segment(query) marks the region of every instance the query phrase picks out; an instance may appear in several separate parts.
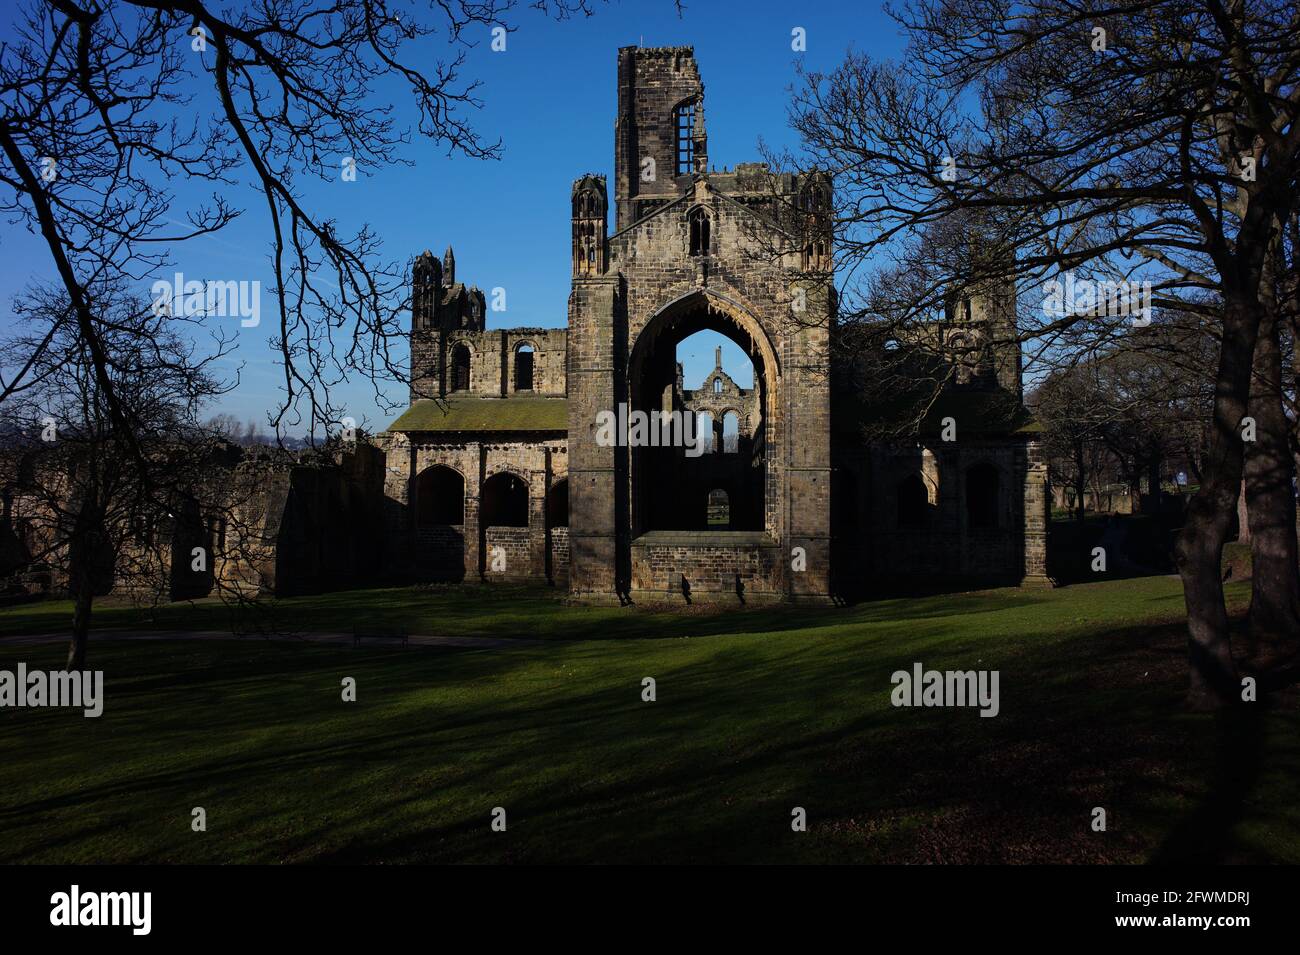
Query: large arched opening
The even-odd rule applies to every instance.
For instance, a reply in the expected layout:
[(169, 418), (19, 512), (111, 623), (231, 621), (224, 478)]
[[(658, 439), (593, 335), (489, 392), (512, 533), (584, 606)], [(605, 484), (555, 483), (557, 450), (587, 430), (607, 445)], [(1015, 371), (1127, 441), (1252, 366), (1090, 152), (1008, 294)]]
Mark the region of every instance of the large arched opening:
[(422, 577), (435, 580), (459, 580), (464, 578), (465, 540), (463, 534), (465, 511), (465, 481), (460, 472), (446, 465), (434, 464), (419, 472), (414, 482), (414, 504), (416, 521), (415, 548), (415, 568)]
[(509, 472), (501, 472), (491, 476), (483, 483), (481, 495), (481, 522), (484, 527), (528, 527), (528, 491), (526, 483), (518, 476)]
[(422, 528), (464, 524), (464, 481), (460, 473), (446, 465), (434, 465), (421, 472), (416, 482), (417, 525)]
[(514, 473), (503, 471), (491, 475), (482, 483), (480, 501), (480, 574), (485, 578), (525, 578), (531, 573), (529, 488), (526, 481)]
[[(629, 371), (630, 409), (648, 415), (656, 412), (673, 423), (690, 420), (689, 434), (699, 442), (682, 441), (682, 428), (675, 428), (672, 442), (644, 442), (630, 449), (632, 535), (656, 531), (718, 531), (717, 523), (710, 525), (707, 503), (710, 489), (728, 488), (727, 531), (745, 532), (764, 531), (777, 537), (777, 514), (766, 506), (774, 497), (774, 474), (767, 456), (780, 377), (775, 351), (758, 321), (739, 305), (717, 296), (698, 291), (665, 307), (641, 330), (632, 349)], [(726, 448), (724, 421), (719, 408), (708, 414), (706, 436), (699, 433), (678, 374), (678, 346), (686, 339), (702, 331), (712, 331), (734, 343), (752, 363), (753, 409), (747, 442), (731, 444), (745, 453), (708, 453)], [(675, 493), (663, 493), (664, 488), (675, 488)]]

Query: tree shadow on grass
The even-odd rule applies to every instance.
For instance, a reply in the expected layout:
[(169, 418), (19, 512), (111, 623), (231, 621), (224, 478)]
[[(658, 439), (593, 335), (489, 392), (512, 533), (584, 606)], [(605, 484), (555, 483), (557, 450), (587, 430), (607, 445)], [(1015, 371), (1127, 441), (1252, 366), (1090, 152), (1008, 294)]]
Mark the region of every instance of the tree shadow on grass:
[[(1153, 860), (1295, 861), (1300, 834), (1285, 780), (1297, 779), (1297, 752), (1276, 740), (1296, 724), (1294, 694), (1256, 712), (1260, 725), (1221, 726), (1214, 718), (1182, 713), (1185, 667), (1181, 626), (1140, 627), (1101, 633), (972, 639), (969, 633), (936, 631), (919, 638), (912, 620), (895, 629), (679, 642), (559, 643), (505, 653), (434, 653), (275, 644), (118, 645), (104, 648), (104, 664), (117, 684), (114, 720), (97, 733), (74, 733), (47, 711), (23, 726), (0, 724), (0, 748), (22, 748), (29, 771), (46, 777), (0, 794), (0, 845), (23, 845), (47, 861), (74, 858), (91, 846), (102, 861), (849, 862), (1127, 862)], [(909, 709), (890, 706), (891, 674), (920, 662), (930, 669), (999, 669), (1002, 712), (988, 720), (972, 709)], [(222, 839), (190, 840), (187, 807), (205, 799)], [(1242, 820), (1270, 826), (1272, 844), (1241, 842)], [(358, 704), (339, 704), (339, 677), (358, 679)], [(794, 835), (789, 825), (793, 806), (808, 810), (810, 832)], [(509, 812), (509, 832), (492, 833), (489, 813), (498, 804)], [(1108, 809), (1108, 832), (1088, 828), (1096, 805)], [(656, 677), (658, 700), (641, 702), (641, 679)], [(40, 838), (11, 839), (39, 820)]]

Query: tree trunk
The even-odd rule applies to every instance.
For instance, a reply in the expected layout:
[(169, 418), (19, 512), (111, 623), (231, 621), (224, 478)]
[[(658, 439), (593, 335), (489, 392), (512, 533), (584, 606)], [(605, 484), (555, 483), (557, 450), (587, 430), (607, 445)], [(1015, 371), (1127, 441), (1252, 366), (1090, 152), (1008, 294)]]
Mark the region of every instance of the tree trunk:
[(1300, 634), (1300, 558), (1297, 554), (1295, 502), (1292, 486), (1294, 467), (1289, 441), (1289, 424), (1282, 402), (1282, 357), (1278, 325), (1271, 311), (1265, 310), (1256, 344), (1249, 410), (1256, 423), (1257, 439), (1245, 445), (1245, 475), (1249, 533), (1252, 555), (1252, 600), (1250, 610), (1251, 644), (1264, 645), (1292, 639)]
[(95, 502), (94, 492), (97, 488), (94, 484), (86, 490), (75, 519), (69, 541), (68, 552), (69, 585), (74, 595), (73, 630), (65, 669), (83, 669), (85, 661), (91, 613), (98, 576), (96, 572), (102, 555), (102, 511)]
[(1081, 446), (1076, 444), (1075, 450), (1076, 480), (1075, 488), (1077, 495), (1076, 506), (1077, 504), (1076, 518), (1079, 523), (1084, 523), (1086, 516), (1085, 500), (1086, 488), (1086, 474)]
[(1243, 479), (1237, 505), (1238, 525), (1237, 542), (1243, 544), (1250, 543), (1250, 536), (1249, 521), (1247, 509), (1247, 496), (1246, 481)]
[(1147, 479), (1149, 494), (1147, 513), (1158, 516), (1161, 512), (1162, 491), (1161, 484), (1161, 472), (1162, 458), (1158, 452), (1154, 452), (1147, 460)]
[(73, 633), (65, 666), (65, 670), (79, 670), (84, 668), (93, 598), (93, 582), (84, 574), (76, 589), (73, 619)]
[(1189, 655), (1189, 706), (1196, 709), (1214, 709), (1239, 700), (1239, 683), (1231, 653), (1229, 623), (1224, 601), (1221, 574), (1222, 551), (1230, 528), (1243, 471), (1243, 446), (1239, 426), (1246, 412), (1250, 389), (1252, 359), (1259, 326), (1259, 311), (1253, 302), (1230, 299), (1225, 305), (1223, 334), (1215, 383), (1215, 399), (1201, 486), (1189, 505), (1186, 520), (1174, 551), (1183, 586), (1188, 619)]

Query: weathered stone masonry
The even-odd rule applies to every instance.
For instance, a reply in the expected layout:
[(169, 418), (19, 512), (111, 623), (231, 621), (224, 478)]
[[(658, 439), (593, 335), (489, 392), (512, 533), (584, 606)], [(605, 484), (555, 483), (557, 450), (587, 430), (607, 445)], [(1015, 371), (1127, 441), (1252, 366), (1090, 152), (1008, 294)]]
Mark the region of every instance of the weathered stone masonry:
[[(248, 502), (246, 560), (216, 569), (219, 580), (281, 592), (303, 592), (385, 580), (548, 581), (582, 600), (821, 600), (899, 578), (1045, 582), (1049, 490), (1036, 425), (1022, 412), (1019, 348), (986, 344), (1013, 339), (1015, 300), (1006, 289), (971, 297), (923, 333), (925, 347), (954, 358), (960, 439), (948, 442), (930, 426), (901, 443), (866, 442), (860, 424), (879, 410), (862, 406), (829, 356), (837, 311), (829, 217), (833, 183), (823, 173), (776, 174), (757, 162), (718, 170), (708, 163), (704, 86), (691, 48), (625, 48), (617, 54), (618, 103), (612, 197), (602, 174), (582, 174), (571, 186), (571, 279), (567, 328), (486, 329), (487, 295), (459, 280), (453, 251), (417, 256), (412, 271), (410, 408), (376, 439), (323, 462), (237, 468)], [(711, 413), (718, 436), (725, 414), (738, 415), (735, 441), (692, 458), (682, 448), (606, 446), (597, 438), (598, 415), (622, 406), (642, 411)], [(718, 365), (699, 388), (687, 388), (676, 359), (676, 345), (702, 329), (718, 332), (744, 348), (754, 368), (754, 387), (742, 390)], [(23, 500), (6, 498), (0, 543), (19, 555)], [(708, 498), (719, 492), (729, 501), (725, 527), (708, 525)], [(1011, 417), (979, 413), (999, 403), (1017, 411)], [(791, 231), (789, 210), (809, 228)]]
[[(600, 174), (583, 174), (571, 186), (572, 283), (567, 329), (484, 329), (484, 294), (457, 281), (451, 249), (440, 262), (426, 251), (415, 265), (412, 337), (412, 408), (388, 429), (388, 495), (391, 565), (418, 576), (466, 579), (530, 578), (560, 583), (579, 599), (827, 599), (834, 589), (859, 590), (865, 579), (917, 575), (1045, 581), (1046, 477), (1033, 428), (973, 430), (955, 445), (924, 433), (905, 448), (864, 443), (851, 413), (832, 423), (834, 288), (830, 237), (792, 246), (779, 224), (781, 207), (819, 211), (829, 206), (831, 182), (821, 175), (772, 174), (763, 163), (718, 170), (709, 166), (703, 83), (691, 48), (642, 49), (619, 50), (613, 197)], [(597, 415), (625, 403), (632, 409), (710, 413), (719, 439), (725, 413), (737, 413), (738, 435), (729, 446), (692, 461), (678, 449), (605, 447), (597, 439)], [(699, 389), (687, 389), (675, 359), (675, 345), (703, 328), (726, 334), (748, 351), (756, 373), (753, 389), (739, 389), (718, 367)], [(1014, 316), (1014, 300), (991, 294), (972, 301), (935, 331), (961, 353)], [(1002, 349), (984, 370), (958, 376), (967, 389), (1020, 393), (1019, 352)], [(725, 490), (732, 518), (723, 531), (703, 525), (708, 490)], [(421, 495), (457, 494), (460, 503), (441, 516), (421, 503)], [(512, 474), (515, 503), (503, 511), (492, 477)]]

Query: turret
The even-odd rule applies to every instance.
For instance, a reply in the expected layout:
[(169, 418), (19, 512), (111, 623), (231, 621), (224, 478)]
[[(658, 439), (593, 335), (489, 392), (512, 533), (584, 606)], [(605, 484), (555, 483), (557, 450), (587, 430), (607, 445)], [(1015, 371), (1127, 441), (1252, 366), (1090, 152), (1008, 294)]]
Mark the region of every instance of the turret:
[(445, 283), (448, 286), (456, 284), (455, 269), (455, 260), (453, 250), (449, 244), (444, 254), (442, 272)]
[(412, 330), (433, 328), (436, 323), (438, 306), (442, 281), (442, 266), (427, 248), (415, 261), (412, 274)]
[(572, 208), (572, 255), (574, 276), (591, 276), (604, 274), (607, 268), (607, 196), (604, 176), (589, 174), (575, 181), (571, 192)]

